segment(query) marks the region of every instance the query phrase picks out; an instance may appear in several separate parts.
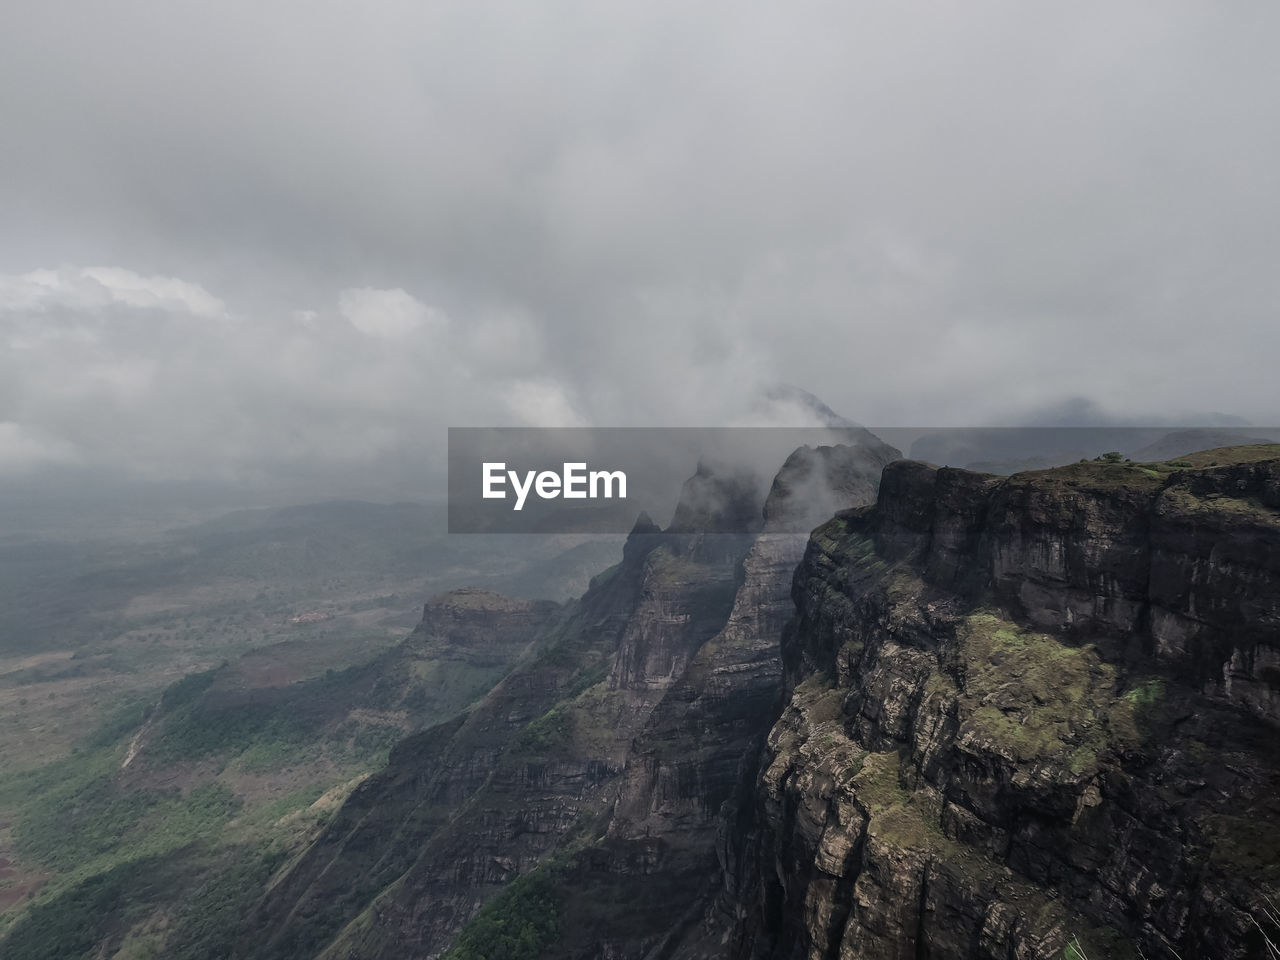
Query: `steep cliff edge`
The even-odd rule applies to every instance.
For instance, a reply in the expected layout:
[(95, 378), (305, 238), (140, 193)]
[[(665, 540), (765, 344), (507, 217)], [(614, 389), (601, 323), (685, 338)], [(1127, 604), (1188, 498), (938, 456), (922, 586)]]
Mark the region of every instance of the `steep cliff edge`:
[(721, 846), (722, 894), (698, 931), (675, 948), (674, 955), (791, 958), (1033, 958), (1062, 956), (1072, 938), (1088, 957), (1263, 958), (1267, 903), (1280, 897), (1280, 671), (1280, 447), (1214, 450), (1173, 464), (1092, 463), (1001, 479), (902, 460), (886, 467), (876, 506), (842, 514), (815, 532), (793, 582), (796, 616), (782, 640), (788, 702), (769, 735), (755, 785)]
[(802, 447), (792, 454), (775, 477), (763, 508), (763, 527), (742, 560), (740, 582), (724, 626), (697, 653), (651, 714), (631, 745), (604, 836), (575, 856), (561, 875), (563, 895), (561, 937), (542, 954), (548, 958), (663, 956), (682, 944), (687, 949), (706, 935), (705, 914), (718, 915), (719, 870), (716, 850), (737, 798), (754, 782), (764, 737), (782, 705), (781, 633), (794, 611), (789, 589), (808, 536), (787, 531), (809, 529), (828, 518), (835, 509), (874, 501), (882, 468), (899, 454), (869, 433), (857, 445)]
[[(828, 518), (833, 506), (871, 502), (884, 465), (898, 454), (868, 434), (864, 444), (798, 450), (779, 473), (766, 505), (742, 478), (702, 468), (688, 482), (671, 525), (664, 531), (643, 518), (628, 540), (621, 564), (597, 576), (586, 594), (526, 637), (519, 628), (501, 642), (530, 650), (528, 658), (463, 716), (399, 743), (385, 771), (363, 783), (311, 848), (277, 880), (255, 910), (240, 940), (239, 954), (257, 957), (415, 957), (439, 955), (461, 935), (466, 943), (498, 933), (539, 945), (544, 956), (642, 956), (690, 928), (717, 889), (716, 845), (722, 803), (755, 777), (754, 758), (781, 703), (780, 630), (791, 614), (790, 581), (807, 537), (774, 531)], [(493, 899), (502, 921), (489, 925), (481, 908)], [(477, 646), (492, 642), (480, 624), (472, 637)], [(427, 640), (433, 629), (425, 626), (414, 636)], [(495, 955), (490, 942), (478, 955)]]
[[(251, 916), (238, 952), (254, 957), (367, 956), (394, 957), (439, 952), (479, 903), (506, 882), (527, 871), (560, 846), (573, 827), (589, 828), (622, 764), (624, 719), (637, 700), (611, 694), (606, 685), (615, 653), (629, 632), (641, 631), (653, 656), (666, 649), (674, 658), (691, 637), (706, 636), (716, 628), (684, 608), (727, 608), (733, 585), (732, 563), (703, 564), (689, 554), (677, 557), (667, 548), (657, 527), (643, 519), (629, 537), (621, 564), (597, 577), (586, 594), (549, 621), (527, 624), (534, 632), (505, 637), (491, 636), (471, 611), (456, 610), (453, 615), (475, 625), (474, 645), (522, 644), (531, 655), (466, 713), (398, 743), (385, 770), (360, 786), (309, 850), (273, 885)], [(499, 630), (513, 625), (507, 620), (486, 625)], [(579, 704), (573, 712), (554, 708), (565, 703)]]

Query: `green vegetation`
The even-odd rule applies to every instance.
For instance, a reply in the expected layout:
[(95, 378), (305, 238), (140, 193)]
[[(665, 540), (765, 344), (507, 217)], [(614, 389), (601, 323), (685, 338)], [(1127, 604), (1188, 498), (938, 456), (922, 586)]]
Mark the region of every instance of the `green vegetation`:
[(199, 709), (197, 704), (186, 705), (165, 718), (160, 735), (149, 745), (152, 758), (161, 763), (200, 759), (211, 756), (237, 754), (254, 747), (261, 751), (273, 752), (282, 757), (313, 738), (314, 732), (306, 720), (284, 704), (259, 703)]
[(1274, 459), (1280, 459), (1280, 444), (1249, 444), (1216, 448), (1189, 454), (1175, 461), (1168, 461), (1166, 466), (1184, 468), (1203, 468), (1223, 465), (1248, 463)]
[(82, 881), (49, 901), (36, 905), (18, 922), (5, 939), (6, 950), (26, 960), (65, 960), (89, 954), (104, 932), (104, 920), (114, 916), (116, 924), (126, 926), (158, 898), (157, 882), (166, 883), (169, 879), (156, 859), (124, 862)]
[(1148, 737), (1166, 707), (1168, 695), (1167, 685), (1162, 678), (1146, 678), (1139, 680), (1126, 692), (1111, 702), (1106, 723), (1118, 747), (1137, 746)]
[(397, 675), (397, 681), (378, 684), (361, 698), (361, 706), (386, 710), (408, 710), (419, 718), (419, 722), (427, 725), (446, 718), (463, 709), (493, 687), (507, 672), (516, 656), (516, 650), (509, 650), (504, 654), (495, 654), (493, 665), (478, 665), (459, 660), (442, 658), (411, 659), (407, 656), (402, 660), (407, 676)]
[[(170, 960), (220, 960), (230, 954), (241, 916), (283, 859), (283, 851), (276, 848), (227, 847), (218, 852), (196, 844), (167, 854), (126, 861), (68, 887), (55, 896), (33, 906), (15, 925), (4, 942), (7, 954), (27, 960), (59, 960), (90, 955), (100, 944), (129, 942), (134, 957)], [(161, 909), (169, 916), (161, 931), (147, 932), (148, 918)]]
[(619, 693), (609, 689), (607, 684), (601, 680), (571, 698), (563, 699), (554, 707), (528, 724), (517, 738), (513, 746), (516, 754), (543, 757), (571, 752), (575, 754), (603, 754), (616, 744), (615, 729)]
[(266, 850), (251, 848), (232, 848), (222, 851), (219, 864), (202, 883), (185, 896), (171, 934), (165, 938), (162, 956), (168, 960), (219, 960), (229, 956), (242, 918), (272, 875), (285, 859), (285, 850), (276, 846), (268, 846)]
[(571, 735), (570, 720), (564, 707), (559, 705), (529, 723), (517, 738), (516, 747), (523, 752), (542, 754), (558, 749), (568, 744)]
[(211, 834), (238, 812), (243, 802), (222, 783), (215, 782), (196, 787), (186, 795), (163, 795), (141, 790), (121, 790), (109, 776), (99, 776), (30, 810), (15, 826), (15, 841), (19, 854), (58, 872), (82, 871), (104, 855), (114, 859), (165, 852)]
[(865, 568), (875, 572), (882, 572), (888, 568), (888, 563), (879, 556), (873, 540), (866, 535), (851, 533), (849, 521), (842, 518), (837, 518), (816, 529), (811, 535), (811, 540), (838, 563), (847, 564)]
[(212, 685), (221, 671), (226, 667), (225, 662), (222, 667), (207, 670), (186, 675), (166, 688), (161, 697), (161, 706), (171, 710), (195, 701)]
[[(222, 862), (229, 844), (247, 843), (259, 850), (280, 850), (283, 856), (338, 805), (330, 802), (302, 819), (287, 816), (312, 804), (330, 788), (381, 765), (404, 728), (369, 711), (334, 727), (316, 707), (337, 704), (338, 717), (347, 713), (340, 694), (363, 675), (351, 670), (284, 688), (247, 694), (226, 665), (177, 680), (158, 697), (124, 699), (69, 757), (0, 779), (0, 814), (10, 821), (7, 855), (20, 861), (26, 876), (49, 877), (28, 899), (16, 901), (5, 919), (26, 956), (75, 956), (82, 936), (94, 947), (128, 937), (127, 957), (225, 956), (196, 947), (209, 937), (193, 933), (186, 947), (180, 945), (179, 906), (164, 899), (170, 890), (186, 890), (188, 926), (231, 931), (238, 897), (257, 896), (266, 878), (251, 888), (240, 865)], [(138, 777), (121, 770), (128, 747), (145, 723)], [(170, 768), (169, 786), (157, 787), (145, 771)], [(282, 779), (297, 786), (282, 798), (269, 785)], [(104, 910), (114, 918), (111, 926), (89, 920)], [(157, 887), (157, 870), (170, 878)], [(213, 757), (218, 764), (192, 764)]]
[(1095, 488), (1122, 486), (1133, 486), (1137, 489), (1153, 489), (1164, 484), (1176, 471), (1251, 463), (1266, 460), (1280, 459), (1280, 444), (1254, 444), (1212, 449), (1184, 456), (1174, 460), (1137, 463), (1129, 461), (1117, 452), (1109, 452), (1091, 460), (1083, 460), (1075, 464), (1043, 470), (1032, 471), (1018, 476), (1033, 477), (1040, 482), (1055, 481)]
[(1015, 474), (1010, 479), (1010, 483), (1030, 485), (1040, 488), (1108, 492), (1126, 490), (1136, 493), (1155, 494), (1165, 482), (1170, 470), (1161, 470), (1160, 465), (1142, 464), (1122, 460), (1118, 462), (1098, 459), (1085, 461), (1058, 467)]
[[(0, 955), (74, 957), (89, 952), (131, 960), (226, 956), (240, 897), (258, 896), (272, 868), (244, 852), (269, 850), (290, 858), (362, 777), (381, 766), (406, 730), (454, 714), (493, 686), (524, 647), (453, 656), (445, 639), (424, 637), (396, 646), (418, 620), (424, 596), (471, 583), (519, 596), (575, 595), (589, 576), (617, 559), (621, 540), (593, 538), (566, 550), (564, 540), (446, 538), (443, 514), (415, 505), (325, 504), (236, 515), (150, 539), (83, 542), (6, 539), (0, 546), (0, 853)], [(577, 697), (603, 678), (598, 664), (575, 660), (583, 669), (571, 692)]]
[(844, 549), (849, 535), (849, 524), (847, 520), (841, 517), (835, 517), (811, 531), (811, 541), (828, 553), (838, 549)]
[(807, 678), (797, 686), (793, 694), (793, 702), (804, 710), (806, 721), (811, 728), (841, 717), (845, 691), (837, 688), (833, 680), (820, 674), (816, 674)]
[(1023, 629), (987, 611), (969, 616), (961, 636), (964, 661), (964, 688), (967, 698), (974, 702), (969, 715), (970, 730), (1006, 751), (1019, 763), (1054, 758), (1065, 759), (1074, 774), (1092, 764), (1105, 739), (1100, 701), (1108, 700), (1116, 671), (1101, 661), (1093, 647), (1075, 647), (1040, 633)]
[[(141, 718), (134, 705), (127, 705), (71, 756), (5, 779), (0, 786), (0, 808), (13, 819), (10, 844), (25, 866), (50, 872), (51, 877), (12, 922), (0, 952), (25, 957), (76, 957), (128, 939), (128, 951), (120, 956), (212, 960), (226, 956), (240, 915), (310, 826), (328, 816), (338, 803), (329, 803), (301, 821), (286, 816), (312, 805), (333, 785), (334, 773), (323, 766), (304, 773), (295, 792), (265, 802), (236, 793), (228, 782), (205, 774), (183, 775), (173, 787), (153, 788), (120, 772), (126, 742), (133, 734), (123, 717)], [(401, 729), (370, 723), (341, 731), (352, 757), (363, 754), (365, 770), (373, 753), (383, 756)], [(173, 685), (163, 699), (182, 715), (194, 710), (212, 684), (203, 674)], [(258, 738), (238, 758), (234, 770), (251, 769), (272, 741)], [(213, 740), (231, 742), (225, 731)]]
[(1019, 627), (988, 611), (969, 615), (960, 634), (964, 699), (969, 703), (968, 729), (1018, 762), (1056, 761), (1072, 774), (1081, 774), (1095, 766), (1103, 749), (1134, 747), (1149, 736), (1164, 709), (1166, 685), (1157, 677), (1139, 678), (1131, 688), (1118, 694), (1119, 673), (1114, 666), (1103, 661), (1092, 645), (1075, 646), (1051, 636)]
[(127, 696), (110, 709), (105, 712), (100, 726), (84, 739), (83, 748), (93, 750), (111, 746), (140, 728), (153, 713), (154, 705), (149, 698)]
[(591, 666), (582, 668), (570, 679), (566, 696), (570, 698), (576, 697), (590, 688), (602, 683), (609, 677), (610, 664), (603, 660)]
[(901, 758), (897, 752), (867, 754), (860, 759), (858, 771), (852, 780), (852, 792), (871, 818), (870, 832), (885, 842), (904, 849), (932, 851), (941, 855), (956, 869), (962, 868), (973, 856), (970, 851), (945, 836), (939, 826), (937, 806), (927, 795), (910, 790), (901, 781), (899, 773)]
[(1216, 517), (1222, 520), (1234, 519), (1274, 525), (1280, 522), (1280, 512), (1253, 497), (1235, 497), (1220, 495), (1198, 496), (1182, 485), (1174, 484), (1161, 492), (1161, 501), (1165, 506), (1176, 508), (1186, 514), (1208, 518)]
[(536, 960), (547, 946), (555, 942), (559, 936), (562, 901), (555, 882), (557, 870), (553, 867), (544, 867), (514, 880), (464, 926), (450, 949), (444, 954), (445, 960)]
[[(152, 762), (167, 764), (211, 758), (235, 759), (241, 770), (263, 773), (304, 765), (327, 759), (340, 765), (381, 766), (392, 744), (406, 734), (403, 724), (370, 719), (338, 721), (355, 705), (371, 710), (399, 704), (385, 703), (403, 694), (404, 687), (390, 683), (374, 684), (370, 690), (360, 682), (368, 671), (359, 666), (277, 690), (268, 690), (250, 701), (241, 690), (212, 688), (215, 671), (182, 680), (167, 690), (162, 698), (163, 712), (155, 718), (156, 729), (146, 748)], [(413, 668), (424, 665), (422, 661), (411, 662), (409, 695), (418, 695), (423, 721), (430, 721), (439, 712), (432, 707), (463, 707), (455, 695), (436, 705), (429, 689), (419, 689)], [(180, 696), (170, 696), (176, 688)]]
[(308, 808), (322, 797), (327, 792), (323, 783), (313, 783), (299, 790), (268, 802), (255, 811), (254, 817), (259, 823), (270, 824), (288, 815)]

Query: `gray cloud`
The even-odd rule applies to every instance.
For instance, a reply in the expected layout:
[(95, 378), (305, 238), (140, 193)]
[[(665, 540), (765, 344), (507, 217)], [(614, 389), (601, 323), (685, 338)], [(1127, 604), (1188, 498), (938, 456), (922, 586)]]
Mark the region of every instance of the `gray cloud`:
[(369, 468), (414, 474), (451, 423), (730, 423), (743, 416), (762, 383), (797, 382), (861, 423), (943, 424), (1007, 421), (1085, 395), (1110, 416), (1173, 418), (1207, 409), (1275, 420), (1280, 238), (1280, 117), (1272, 106), (1280, 71), (1270, 48), (1280, 10), (1264, 3), (1220, 11), (1203, 4), (960, 5), (579, 3), (32, 3), (0, 24), (0, 424), (0, 476), (72, 464), (160, 478), (213, 477), (334, 492)]

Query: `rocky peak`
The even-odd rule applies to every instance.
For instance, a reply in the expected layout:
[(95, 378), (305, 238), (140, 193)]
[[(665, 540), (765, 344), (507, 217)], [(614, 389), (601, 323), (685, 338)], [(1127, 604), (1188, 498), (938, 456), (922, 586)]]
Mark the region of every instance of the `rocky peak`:
[(872, 437), (870, 442), (848, 445), (802, 446), (793, 452), (773, 479), (763, 510), (765, 531), (806, 531), (829, 519), (836, 511), (874, 501), (883, 467), (900, 456), (900, 452)]
[(761, 482), (752, 470), (734, 465), (715, 464), (700, 460), (694, 474), (686, 480), (667, 533), (680, 535), (693, 534), (750, 534), (758, 531), (761, 521)]

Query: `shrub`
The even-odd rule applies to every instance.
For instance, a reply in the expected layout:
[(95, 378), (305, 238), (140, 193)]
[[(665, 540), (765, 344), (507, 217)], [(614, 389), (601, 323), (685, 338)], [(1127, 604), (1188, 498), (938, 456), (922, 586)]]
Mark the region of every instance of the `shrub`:
[(478, 913), (461, 931), (454, 944), (445, 955), (445, 960), (535, 960), (559, 935), (560, 898), (548, 870), (541, 870), (518, 878)]

